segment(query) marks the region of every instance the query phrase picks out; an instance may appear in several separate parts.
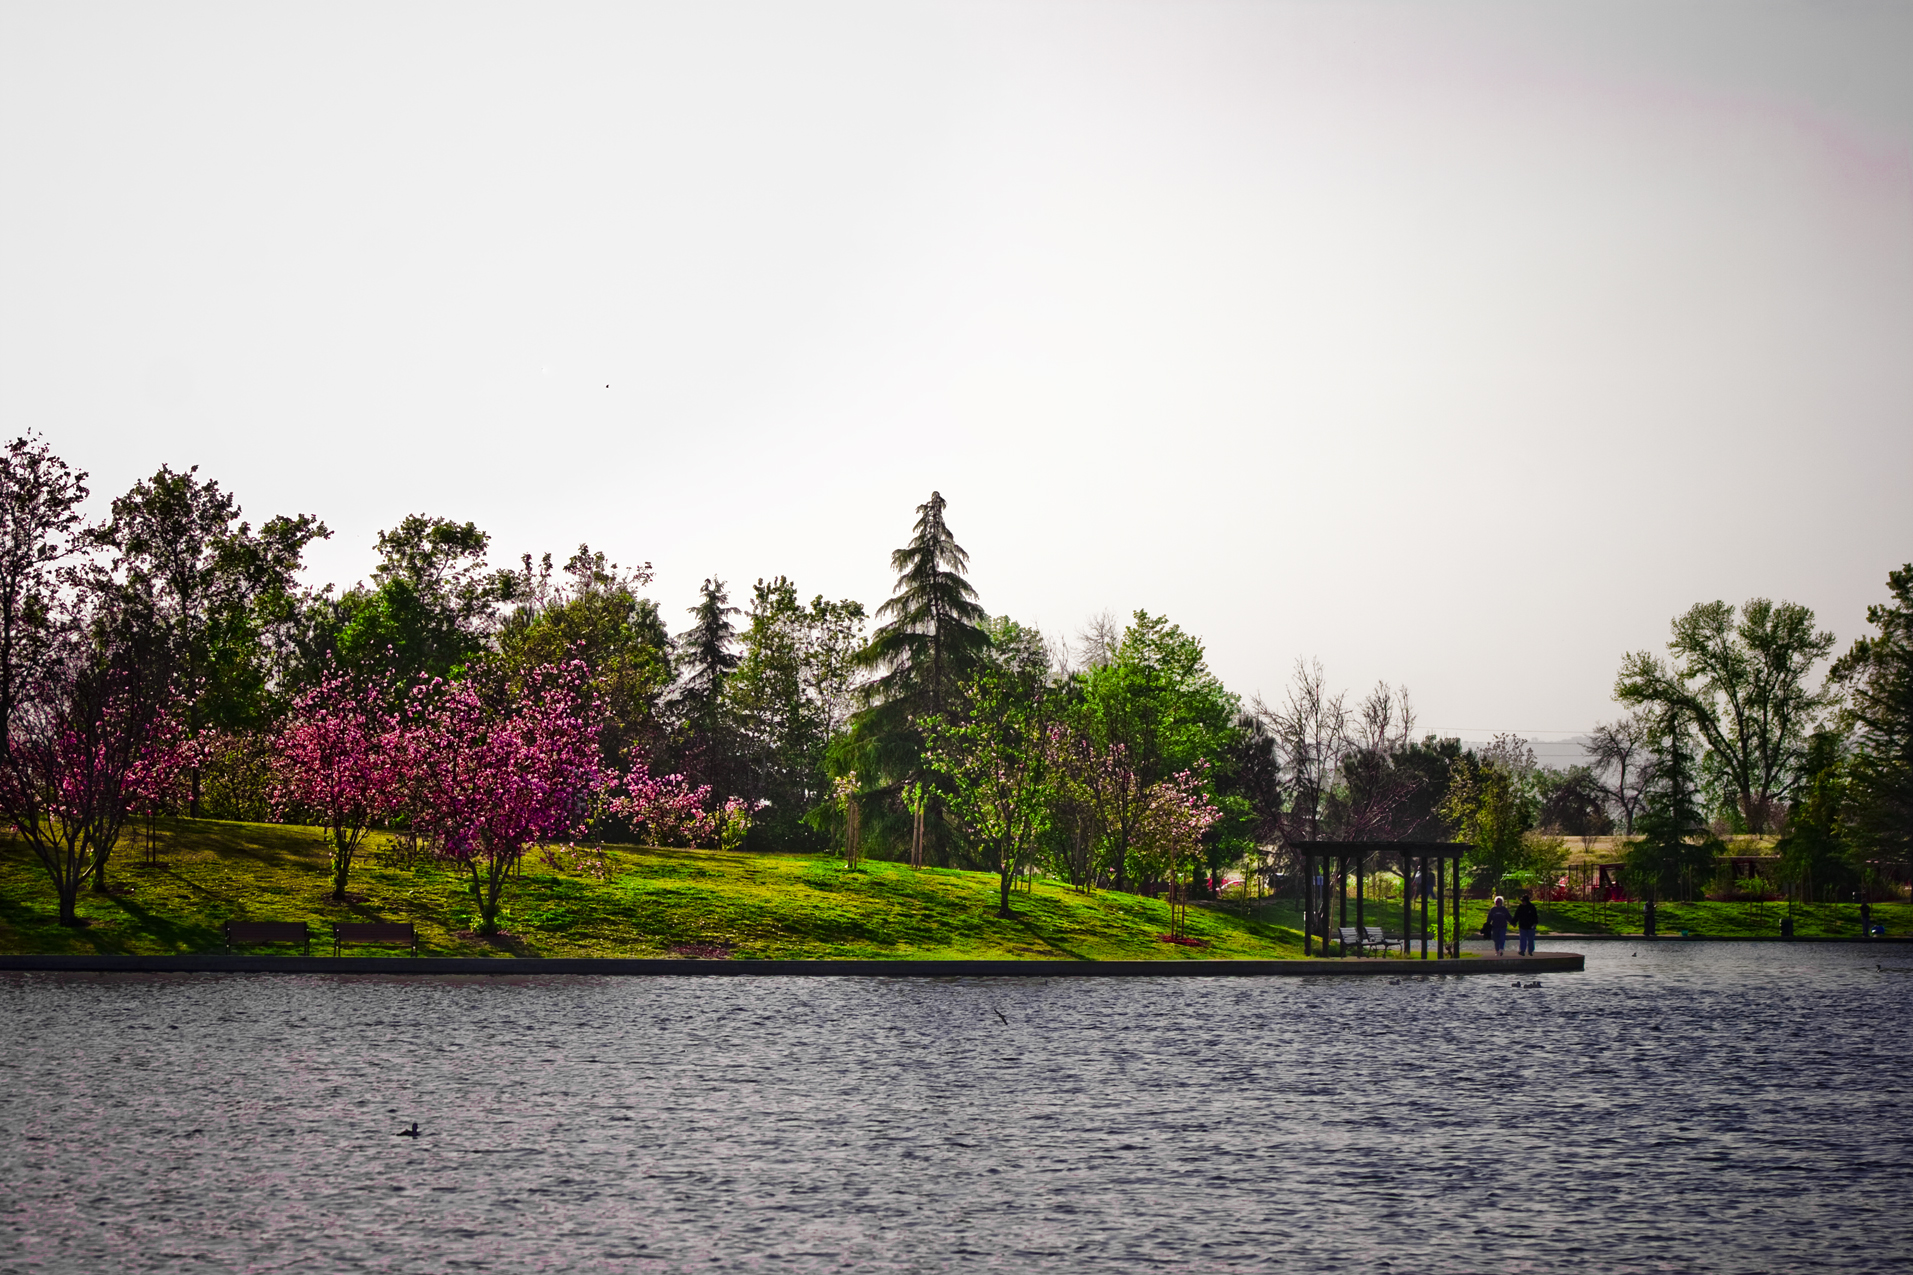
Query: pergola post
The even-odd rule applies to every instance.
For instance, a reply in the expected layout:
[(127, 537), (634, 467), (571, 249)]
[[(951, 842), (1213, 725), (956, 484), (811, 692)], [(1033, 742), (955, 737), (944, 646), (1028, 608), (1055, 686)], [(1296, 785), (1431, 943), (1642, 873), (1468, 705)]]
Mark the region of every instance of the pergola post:
[(1344, 853), (1337, 857), (1336, 885), (1339, 899), (1339, 914), (1338, 927), (1346, 927), (1348, 920), (1348, 896), (1347, 892), (1348, 856)]
[(1455, 958), (1460, 958), (1460, 945), (1463, 935), (1463, 927), (1461, 917), (1462, 883), (1462, 865), (1461, 858), (1459, 854), (1453, 856), (1453, 877), (1454, 883), (1453, 908), (1455, 936), (1452, 942), (1452, 953)]
[[(1356, 842), (1296, 841), (1289, 843), (1303, 870), (1304, 955), (1315, 955), (1319, 937), (1320, 955), (1327, 958), (1334, 926), (1349, 927), (1349, 872), (1353, 867), (1356, 925), (1366, 923), (1368, 857), (1374, 855), (1380, 873), (1390, 861), (1401, 865), (1404, 895), (1402, 911), (1404, 957), (1413, 957), (1414, 903), (1407, 893), (1412, 886), (1421, 892), (1420, 913), (1422, 959), (1428, 960), (1431, 934), (1429, 911), (1432, 894), (1435, 960), (1459, 954), (1461, 927), (1462, 856), (1473, 847), (1453, 842)], [(1454, 874), (1451, 887), (1449, 867), (1452, 861)], [(1452, 939), (1447, 932), (1451, 922), (1454, 928)], [(1377, 915), (1386, 918), (1386, 906)]]
[(1423, 855), (1420, 860), (1417, 884), (1420, 896), (1421, 914), (1421, 938), (1420, 947), (1422, 960), (1428, 960), (1428, 856)]
[(1314, 876), (1313, 869), (1314, 857), (1312, 853), (1304, 852), (1302, 858), (1303, 875), (1302, 873), (1304, 953), (1305, 958), (1312, 955), (1312, 946)]
[(1403, 905), (1403, 934), (1404, 958), (1408, 957), (1410, 949), (1412, 897), (1410, 891), (1411, 869), (1411, 859), (1409, 851), (1405, 848), (1400, 852)]
[(1356, 892), (1356, 927), (1364, 945), (1360, 950), (1366, 952), (1366, 930), (1364, 926), (1364, 880), (1365, 854), (1359, 851), (1355, 857), (1356, 868), (1355, 872)]

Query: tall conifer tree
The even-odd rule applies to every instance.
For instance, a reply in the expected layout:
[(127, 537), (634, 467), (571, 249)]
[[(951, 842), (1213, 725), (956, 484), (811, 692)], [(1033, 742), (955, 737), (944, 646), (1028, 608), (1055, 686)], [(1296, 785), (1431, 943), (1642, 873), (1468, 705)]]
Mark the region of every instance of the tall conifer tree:
[[(970, 556), (955, 540), (945, 520), (945, 499), (935, 490), (919, 509), (914, 535), (908, 545), (893, 552), (890, 563), (898, 574), (894, 595), (877, 610), (882, 623), (859, 656), (859, 662), (877, 675), (864, 686), (866, 708), (857, 716), (847, 739), (834, 751), (833, 771), (857, 771), (863, 790), (900, 793), (905, 784), (927, 782), (933, 793), (942, 785), (924, 766), (922, 720), (957, 708), (959, 685), (980, 667), (990, 647), (986, 613), (964, 575)], [(941, 821), (941, 803), (932, 795), (915, 836), (939, 847), (938, 857), (947, 859), (948, 838)], [(899, 824), (907, 818), (902, 805), (872, 802), (869, 808), (875, 833), (894, 818)]]
[(1889, 573), (1891, 602), (1868, 607), (1868, 621), (1878, 633), (1860, 638), (1835, 665), (1832, 677), (1850, 689), (1846, 715), (1856, 746), (1851, 768), (1852, 824), (1857, 843), (1868, 852), (1887, 858), (1913, 857), (1913, 562)]
[(962, 572), (969, 567), (969, 555), (954, 539), (944, 519), (945, 501), (935, 490), (927, 502), (919, 507), (914, 537), (907, 546), (893, 552), (890, 565), (899, 573), (893, 596), (879, 608), (878, 617), (886, 621), (875, 630), (861, 660), (866, 666), (882, 671), (869, 687), (873, 702), (914, 716), (945, 711), (957, 682), (975, 670), (990, 641), (982, 625), (988, 616)]
[(678, 665), (683, 674), (675, 698), (680, 718), (689, 735), (685, 749), (686, 770), (702, 781), (724, 786), (731, 780), (735, 760), (729, 731), (724, 718), (724, 694), (726, 682), (741, 660), (736, 650), (736, 631), (730, 618), (739, 614), (738, 608), (730, 606), (725, 582), (714, 577), (703, 580), (699, 604), (689, 609), (695, 623), (677, 637)]

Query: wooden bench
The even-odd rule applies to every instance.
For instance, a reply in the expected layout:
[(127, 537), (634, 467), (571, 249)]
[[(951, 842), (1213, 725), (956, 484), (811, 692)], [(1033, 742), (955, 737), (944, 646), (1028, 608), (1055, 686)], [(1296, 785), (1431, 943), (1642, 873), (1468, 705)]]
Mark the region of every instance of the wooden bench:
[(1365, 927), (1366, 946), (1384, 951), (1391, 951), (1396, 944), (1387, 938), (1384, 930), (1380, 927)]
[(310, 956), (310, 930), (305, 922), (250, 921), (227, 921), (224, 926), (225, 946), (229, 953), (236, 944), (292, 943), (303, 945), (306, 955)]
[(333, 924), (334, 954), (339, 956), (341, 944), (409, 947), (413, 956), (417, 956), (417, 940), (413, 923), (357, 922), (353, 923), (337, 923)]

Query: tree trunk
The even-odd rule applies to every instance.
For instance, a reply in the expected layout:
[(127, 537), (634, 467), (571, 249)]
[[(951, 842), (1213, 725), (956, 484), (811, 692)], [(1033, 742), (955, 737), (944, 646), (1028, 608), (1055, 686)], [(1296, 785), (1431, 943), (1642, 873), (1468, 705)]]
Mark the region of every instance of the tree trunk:
[(332, 833), (334, 846), (333, 861), (334, 886), (331, 898), (335, 902), (342, 903), (346, 902), (346, 888), (353, 855), (351, 846), (346, 843), (339, 830), (335, 828)]
[(999, 874), (1000, 882), (998, 917), (1003, 918), (1009, 918), (1015, 915), (1010, 905), (1010, 897), (1012, 881), (1012, 870), (1009, 864), (1004, 864)]
[(106, 893), (108, 889), (106, 877), (107, 863), (113, 843), (109, 842), (104, 848), (97, 852), (92, 871), (92, 890), (96, 893)]

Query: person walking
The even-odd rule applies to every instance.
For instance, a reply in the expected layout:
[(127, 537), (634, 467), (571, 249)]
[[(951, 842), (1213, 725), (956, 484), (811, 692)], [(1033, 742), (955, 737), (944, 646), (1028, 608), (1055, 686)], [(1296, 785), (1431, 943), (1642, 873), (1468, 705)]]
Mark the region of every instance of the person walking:
[(1492, 908), (1487, 915), (1486, 924), (1494, 943), (1496, 956), (1505, 955), (1505, 943), (1509, 924), (1513, 918), (1506, 905), (1503, 896), (1495, 896)]
[(1514, 913), (1514, 922), (1518, 928), (1519, 942), (1519, 956), (1535, 955), (1536, 932), (1538, 925), (1538, 911), (1529, 893), (1524, 892), (1521, 897), (1521, 901)]

